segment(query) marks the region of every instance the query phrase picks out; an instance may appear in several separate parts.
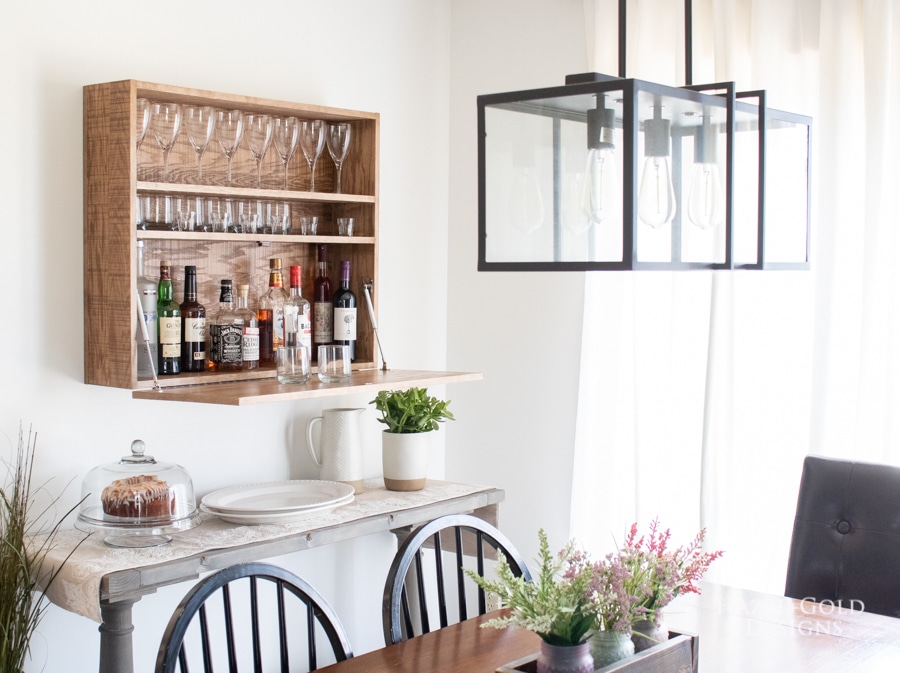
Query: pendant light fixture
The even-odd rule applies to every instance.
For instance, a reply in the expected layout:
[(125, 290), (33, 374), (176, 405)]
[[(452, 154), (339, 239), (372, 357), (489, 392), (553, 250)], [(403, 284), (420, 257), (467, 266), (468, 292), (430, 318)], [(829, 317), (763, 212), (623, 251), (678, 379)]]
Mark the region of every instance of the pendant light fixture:
[(626, 0), (619, 0), (619, 76), (589, 73), (567, 76), (565, 86), (478, 96), (479, 271), (677, 269), (809, 269), (810, 118), (766, 107), (765, 91), (737, 93), (733, 81), (699, 86), (691, 84), (691, 0), (685, 0), (685, 87), (673, 87), (625, 77)]

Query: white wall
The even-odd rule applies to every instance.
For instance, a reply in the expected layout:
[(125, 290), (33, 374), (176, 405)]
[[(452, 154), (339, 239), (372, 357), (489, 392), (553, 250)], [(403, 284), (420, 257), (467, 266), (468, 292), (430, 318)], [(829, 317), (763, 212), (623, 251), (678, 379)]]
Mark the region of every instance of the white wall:
[(454, 0), (452, 4), (450, 116), (450, 252), (448, 318), (448, 364), (451, 369), (473, 368), (486, 374), (481, 385), (449, 389), (458, 421), (449, 429), (446, 462), (448, 479), (489, 483), (506, 489), (506, 501), (501, 512), (502, 528), (529, 560), (537, 555), (537, 528), (546, 528), (553, 548), (562, 547), (569, 535), (569, 513), (583, 300), (583, 273), (477, 273), (477, 167), (476, 96), (482, 94), (562, 85), (566, 75), (587, 70), (582, 0)]
[[(38, 0), (0, 3), (0, 121), (5, 159), (0, 165), (3, 243), (0, 247), (0, 276), (8, 319), (0, 337), (2, 388), (0, 456), (13, 447), (20, 418), (39, 432), (36, 482), (54, 477), (51, 488), (58, 493), (70, 479), (75, 481), (63, 494), (64, 505), (76, 502), (82, 476), (96, 464), (114, 461), (127, 452), (132, 438), (144, 438), (151, 454), (183, 464), (192, 475), (198, 494), (240, 482), (315, 476), (302, 439), (306, 421), (326, 406), (367, 406), (368, 396), (235, 408), (132, 400), (128, 391), (83, 385), (82, 272), (82, 85), (128, 78), (301, 102), (381, 112), (381, 330), (391, 367), (444, 369), (446, 362), (446, 326), (450, 0), (329, 0), (220, 0), (133, 2)], [(395, 543), (385, 534), (279, 559), (303, 573), (332, 601), (346, 623), (357, 652), (380, 646), (380, 594)], [(79, 673), (96, 670), (99, 638), (96, 623), (50, 608), (26, 671)], [(188, 584), (146, 598), (135, 607), (137, 672), (151, 672), (162, 628)], [(365, 416), (369, 476), (380, 475), (378, 427), (371, 409)]]

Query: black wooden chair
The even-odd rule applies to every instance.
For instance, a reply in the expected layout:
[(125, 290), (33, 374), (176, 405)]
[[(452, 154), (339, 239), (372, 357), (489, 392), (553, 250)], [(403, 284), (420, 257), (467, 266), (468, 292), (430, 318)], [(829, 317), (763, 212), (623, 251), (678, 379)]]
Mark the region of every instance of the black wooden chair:
[[(505, 536), (493, 526), (479, 518), (468, 515), (449, 515), (434, 520), (417, 528), (400, 546), (389, 570), (383, 596), (383, 623), (385, 642), (389, 645), (432, 630), (430, 616), (436, 608), (440, 629), (450, 624), (448, 615), (455, 607), (456, 618), (452, 623), (468, 620), (470, 610), (482, 616), (488, 611), (485, 593), (461, 569), (467, 566), (484, 577), (486, 570), (486, 561), (496, 558), (498, 550), (504, 555), (514, 575), (531, 580), (528, 570), (520, 555)], [(431, 563), (422, 563), (427, 554)], [(407, 592), (413, 593), (412, 602)]]
[(846, 607), (900, 618), (900, 467), (809, 456), (805, 458), (799, 492), (786, 577), (785, 595), (793, 598), (826, 601)]
[[(319, 667), (319, 648), (330, 646), (333, 656), (327, 656), (323, 665), (344, 660), (353, 656), (345, 631), (333, 610), (316, 590), (304, 580), (283, 568), (263, 563), (247, 563), (226, 568), (200, 581), (182, 600), (172, 616), (161, 640), (155, 673), (174, 673), (178, 664), (181, 673), (189, 673), (191, 667), (204, 673), (250, 671), (295, 671), (305, 652), (308, 672)], [(293, 663), (290, 657), (291, 652), (297, 655)], [(222, 600), (209, 600), (218, 594)]]

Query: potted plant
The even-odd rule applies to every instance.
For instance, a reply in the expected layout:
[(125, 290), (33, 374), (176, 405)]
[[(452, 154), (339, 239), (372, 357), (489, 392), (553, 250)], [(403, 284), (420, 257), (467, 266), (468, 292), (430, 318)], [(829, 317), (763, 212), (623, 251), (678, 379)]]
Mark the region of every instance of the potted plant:
[(541, 649), (537, 661), (537, 673), (591, 673), (594, 669), (588, 638), (597, 619), (598, 604), (592, 595), (593, 567), (582, 552), (575, 550), (573, 541), (557, 554), (551, 553), (545, 531), (539, 530), (539, 569), (531, 583), (520, 577), (514, 576), (502, 554), (495, 568), (497, 579), (493, 580), (481, 576), (469, 569), (464, 570), (481, 588), (498, 596), (502, 604), (511, 608), (510, 616), (488, 620), (483, 626), (496, 628), (519, 627), (534, 631), (541, 639)]
[(377, 421), (388, 425), (382, 436), (384, 482), (387, 489), (399, 491), (419, 490), (424, 489), (431, 433), (439, 429), (439, 422), (455, 419), (448, 409), (449, 401), (443, 401), (429, 395), (425, 388), (411, 388), (406, 390), (379, 392), (374, 400), (370, 402), (382, 416)]
[(20, 427), (18, 446), (14, 464), (4, 464), (7, 474), (6, 482), (0, 489), (0, 671), (8, 672), (22, 671), (32, 635), (42, 618), (47, 606), (43, 596), (56, 579), (63, 566), (44, 568), (43, 564), (63, 520), (78, 507), (78, 503), (48, 529), (39, 529), (39, 521), (49, 514), (56, 501), (52, 501), (47, 507), (35, 512), (31, 483), (36, 437), (29, 432), (27, 442)]

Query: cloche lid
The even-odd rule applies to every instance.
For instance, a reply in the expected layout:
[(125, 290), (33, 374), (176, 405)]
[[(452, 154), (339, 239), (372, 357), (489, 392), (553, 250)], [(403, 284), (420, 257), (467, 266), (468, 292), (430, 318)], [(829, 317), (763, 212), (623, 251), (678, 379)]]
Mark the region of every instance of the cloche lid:
[(131, 443), (131, 454), (123, 457), (117, 462), (95, 467), (84, 478), (82, 484), (82, 501), (76, 526), (82, 530), (107, 529), (116, 533), (106, 538), (108, 545), (134, 547), (162, 544), (171, 540), (167, 533), (190, 528), (200, 523), (192, 482), (186, 470), (177, 464), (158, 461), (152, 456), (145, 454), (145, 443), (138, 438)]

